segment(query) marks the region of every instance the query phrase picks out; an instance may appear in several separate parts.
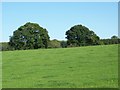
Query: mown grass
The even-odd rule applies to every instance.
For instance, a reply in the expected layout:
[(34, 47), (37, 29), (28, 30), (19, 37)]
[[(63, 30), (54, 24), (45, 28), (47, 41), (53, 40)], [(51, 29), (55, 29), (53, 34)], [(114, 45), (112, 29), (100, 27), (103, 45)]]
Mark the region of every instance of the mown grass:
[(31, 88), (100, 88), (108, 88), (106, 87), (113, 88), (117, 88), (118, 86), (118, 45), (108, 45), (104, 46), (92, 46), (82, 47), (70, 48), (50, 49), (29, 50), (13, 51), (6, 51), (2, 53), (3, 57), (3, 62), (2, 60), (3, 66), (3, 75), (2, 80), (3, 88)]
[(2, 52), (0, 52), (0, 89), (2, 89)]

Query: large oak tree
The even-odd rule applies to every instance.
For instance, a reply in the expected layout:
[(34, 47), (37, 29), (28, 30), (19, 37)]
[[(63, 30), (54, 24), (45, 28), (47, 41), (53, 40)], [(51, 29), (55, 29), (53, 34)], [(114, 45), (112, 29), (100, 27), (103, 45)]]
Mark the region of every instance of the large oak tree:
[(13, 32), (13, 36), (10, 37), (9, 45), (15, 49), (34, 49), (43, 48), (47, 48), (48, 46), (49, 37), (48, 32), (45, 28), (40, 27), (37, 23), (31, 23), (29, 22), (24, 25), (19, 27), (17, 30)]
[(67, 40), (67, 44), (71, 46), (81, 46), (94, 45), (98, 45), (100, 43), (99, 39), (100, 39), (94, 32), (90, 30), (86, 27), (81, 25), (76, 25), (72, 27), (71, 26), (70, 31), (69, 29), (66, 33), (67, 37), (66, 36)]

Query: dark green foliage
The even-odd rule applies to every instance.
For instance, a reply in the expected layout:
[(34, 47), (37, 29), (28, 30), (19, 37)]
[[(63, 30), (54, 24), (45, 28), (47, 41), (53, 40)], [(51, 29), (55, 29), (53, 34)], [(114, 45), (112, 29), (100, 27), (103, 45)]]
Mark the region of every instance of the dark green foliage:
[(61, 41), (60, 43), (62, 48), (67, 48), (67, 41)]
[(105, 45), (114, 44), (120, 44), (120, 38), (118, 38), (118, 37), (114, 35), (114, 36), (111, 37), (111, 39), (101, 39), (100, 41), (104, 43)]
[(61, 48), (71, 47), (82, 46), (97, 45), (101, 45), (116, 44), (120, 44), (120, 40), (119, 37), (115, 36), (115, 35), (110, 38), (112, 39), (100, 39), (94, 32), (90, 30), (86, 27), (81, 25), (76, 25), (70, 28), (70, 30), (66, 31), (67, 39), (67, 41), (60, 41), (56, 39), (52, 40), (49, 40), (49, 36), (47, 31), (46, 29), (41, 27), (37, 24), (35, 23), (31, 23), (29, 22), (24, 25), (19, 27), (16, 31), (13, 32), (13, 36), (10, 36), (10, 40), (9, 42), (0, 44), (1, 46), (0, 45), (0, 50), (4, 51), (13, 50), (21, 50), (30, 49), (47, 48), (59, 48), (63, 47)]
[(47, 30), (41, 27), (37, 24), (35, 23), (31, 23), (29, 22), (24, 25), (20, 27), (15, 31), (13, 32), (13, 36), (10, 37), (10, 40), (9, 45), (15, 48), (15, 50), (18, 49), (16, 50), (25, 49), (34, 49), (43, 48), (47, 48), (48, 46), (49, 36)]
[(103, 42), (104, 45), (115, 44), (120, 44), (120, 39), (102, 39), (99, 41)]
[(72, 27), (71, 26), (70, 31), (69, 29), (66, 33), (67, 37), (65, 37), (69, 40), (67, 40), (67, 44), (70, 46), (83, 46), (92, 45), (96, 45), (100, 44), (99, 38), (100, 39), (94, 32), (89, 30), (87, 27), (80, 25), (76, 25)]
[(114, 36), (111, 37), (111, 39), (120, 39), (118, 37), (114, 35)]
[(1, 43), (0, 44), (0, 51), (6, 51), (13, 50), (15, 49), (11, 47), (8, 43), (9, 42), (3, 42)]
[(60, 46), (61, 48), (60, 41), (56, 40), (55, 38), (54, 40), (50, 40), (48, 47), (49, 48), (60, 48)]

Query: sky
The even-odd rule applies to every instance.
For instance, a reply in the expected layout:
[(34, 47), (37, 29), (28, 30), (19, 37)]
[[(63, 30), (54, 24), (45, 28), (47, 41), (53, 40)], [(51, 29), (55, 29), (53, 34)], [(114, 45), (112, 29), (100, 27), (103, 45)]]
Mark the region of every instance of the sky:
[(0, 0), (3, 2), (119, 2), (119, 0)]
[(18, 28), (28, 22), (37, 23), (42, 27), (47, 29), (50, 39), (66, 40), (65, 37), (65, 32), (75, 25), (82, 24), (82, 25), (87, 27), (91, 30), (95, 32), (100, 38), (109, 38), (114, 35), (118, 35), (118, 3), (116, 2), (2, 2), (2, 39), (0, 39), (0, 42), (5, 42), (9, 41), (9, 36), (11, 36), (13, 35), (13, 31), (17, 30)]

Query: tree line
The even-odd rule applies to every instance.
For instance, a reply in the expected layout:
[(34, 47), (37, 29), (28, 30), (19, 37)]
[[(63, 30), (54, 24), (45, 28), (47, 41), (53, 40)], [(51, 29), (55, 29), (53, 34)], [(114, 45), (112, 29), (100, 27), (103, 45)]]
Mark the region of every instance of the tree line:
[(76, 25), (72, 27), (68, 30), (67, 30), (65, 34), (66, 34), (66, 37), (64, 37), (68, 40), (66, 41), (61, 41), (56, 39), (52, 40), (51, 41), (47, 30), (48, 29), (46, 29), (42, 27), (39, 24), (35, 23), (31, 23), (29, 22), (24, 25), (19, 27), (18, 29), (13, 32), (13, 36), (10, 36), (10, 38), (9, 42), (3, 43), (0, 44), (1, 49), (2, 51), (11, 50), (24, 50), (31, 49), (48, 48), (61, 48), (74, 47), (85, 46), (102, 45), (114, 44), (118, 44), (120, 43), (120, 39), (116, 36), (115, 35), (113, 36), (109, 39), (100, 39), (100, 37), (93, 32), (93, 31), (86, 27), (82, 25)]

